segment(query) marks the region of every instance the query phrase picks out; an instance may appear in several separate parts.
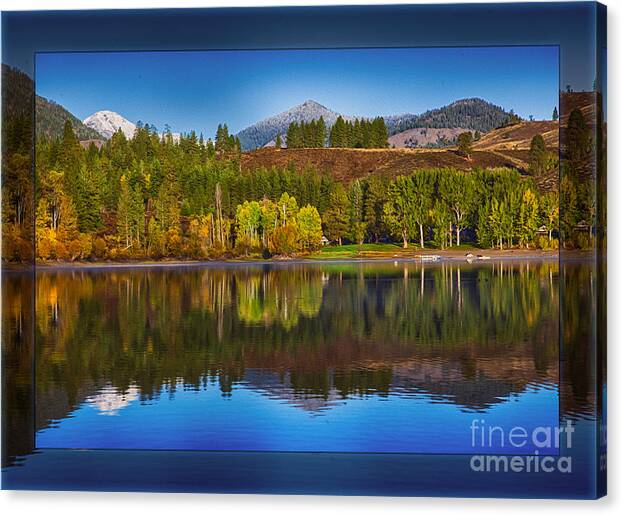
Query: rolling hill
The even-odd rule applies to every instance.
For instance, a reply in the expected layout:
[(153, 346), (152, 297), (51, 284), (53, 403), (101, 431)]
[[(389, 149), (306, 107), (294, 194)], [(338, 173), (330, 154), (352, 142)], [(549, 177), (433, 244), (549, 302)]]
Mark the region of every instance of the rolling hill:
[(470, 161), (460, 156), (455, 150), (439, 149), (343, 149), (325, 148), (285, 149), (263, 148), (242, 154), (242, 169), (250, 171), (262, 168), (295, 166), (299, 171), (310, 165), (320, 171), (329, 173), (338, 180), (346, 182), (376, 174), (391, 176), (410, 173), (417, 168), (436, 168), (451, 167), (468, 170), (478, 167), (504, 167), (521, 168), (527, 165), (527, 152), (510, 156), (494, 151), (475, 151)]
[(473, 143), (473, 148), (477, 150), (529, 150), (532, 138), (537, 134), (542, 135), (548, 148), (559, 148), (559, 123), (555, 121), (534, 121), (532, 122), (525, 121), (482, 134), (481, 138)]
[(393, 135), (414, 128), (462, 128), (474, 131), (486, 132), (502, 126), (507, 123), (510, 113), (498, 106), (479, 98), (468, 98), (455, 101), (449, 105), (427, 111), (421, 114), (409, 114), (386, 116), (384, 117), (389, 133)]
[(70, 121), (79, 140), (102, 139), (102, 135), (97, 131), (92, 128), (87, 126), (80, 120), (62, 106), (52, 101), (37, 95), (36, 98), (36, 128), (37, 138), (44, 137), (51, 139), (61, 138), (63, 134), (63, 129), (66, 119)]
[[(346, 182), (376, 174), (391, 176), (410, 173), (417, 168), (442, 168), (449, 167), (465, 170), (472, 170), (478, 168), (503, 167), (518, 169), (523, 174), (529, 167), (529, 147), (532, 136), (539, 133), (544, 135), (549, 149), (554, 151), (559, 148), (557, 122), (522, 122), (513, 126), (493, 130), (483, 136), (474, 145), (474, 151), (470, 159), (460, 156), (455, 147), (435, 148), (344, 149), (326, 148), (286, 149), (263, 148), (243, 153), (241, 165), (243, 170), (251, 171), (262, 168), (295, 166), (299, 171), (310, 165), (322, 172), (329, 173), (338, 180)], [(545, 177), (536, 178), (537, 185), (543, 190), (557, 189), (557, 171)]]

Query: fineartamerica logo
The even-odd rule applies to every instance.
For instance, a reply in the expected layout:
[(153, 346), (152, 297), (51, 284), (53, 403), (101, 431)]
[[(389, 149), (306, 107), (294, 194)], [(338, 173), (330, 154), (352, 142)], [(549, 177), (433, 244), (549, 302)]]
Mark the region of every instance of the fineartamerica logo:
[[(471, 471), (479, 472), (552, 473), (572, 473), (572, 458), (568, 456), (541, 456), (541, 451), (556, 449), (571, 449), (574, 430), (572, 421), (568, 421), (562, 426), (539, 426), (529, 431), (521, 426), (515, 426), (508, 429), (498, 426), (487, 426), (483, 419), (474, 419), (470, 425), (471, 435), (471, 446), (475, 449), (507, 449), (507, 455), (497, 455), (485, 454), (472, 456), (470, 463)], [(522, 449), (527, 446), (535, 448), (533, 454), (512, 456), (513, 452)]]

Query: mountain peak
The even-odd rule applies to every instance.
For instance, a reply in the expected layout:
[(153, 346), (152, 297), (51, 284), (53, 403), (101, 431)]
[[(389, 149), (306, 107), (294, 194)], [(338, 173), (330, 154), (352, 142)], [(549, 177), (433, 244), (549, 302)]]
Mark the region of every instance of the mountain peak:
[(120, 129), (128, 139), (129, 138), (133, 137), (136, 125), (114, 111), (106, 110), (101, 110), (87, 117), (83, 122), (86, 126), (90, 127), (107, 139), (111, 138), (114, 133)]
[(326, 107), (316, 101), (312, 99), (306, 99), (301, 105), (300, 103), (300, 107), (311, 107), (318, 108), (327, 109)]
[(465, 98), (456, 100), (450, 104), (449, 103), (450, 106), (465, 105), (474, 105), (478, 104), (485, 105), (492, 105), (491, 103), (481, 98), (477, 97), (468, 97), (470, 98)]
[(303, 122), (307, 123), (322, 117), (329, 128), (332, 125), (340, 114), (329, 109), (316, 101), (311, 99), (307, 99), (301, 104), (295, 106), (283, 112), (260, 121), (248, 127), (237, 134), (242, 144), (242, 148), (246, 150), (252, 149), (263, 146), (275, 139), (277, 135), (285, 135), (289, 124), (293, 122), (298, 123)]

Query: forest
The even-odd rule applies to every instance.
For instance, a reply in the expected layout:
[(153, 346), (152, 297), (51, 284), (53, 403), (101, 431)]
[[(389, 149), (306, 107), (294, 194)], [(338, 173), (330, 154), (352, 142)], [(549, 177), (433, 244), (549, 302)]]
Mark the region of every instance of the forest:
[[(171, 134), (160, 136), (150, 125), (141, 125), (129, 141), (120, 131), (101, 147), (82, 147), (68, 122), (61, 140), (40, 140), (37, 145), (36, 212), (35, 236), (39, 260), (87, 260), (145, 258), (174, 258), (197, 259), (258, 255), (265, 257), (306, 253), (319, 249), (324, 239), (338, 244), (389, 241), (399, 242), (405, 248), (412, 245), (442, 249), (468, 243), (484, 248), (509, 247), (556, 249), (559, 229), (559, 200), (557, 192), (539, 192), (531, 178), (511, 169), (489, 169), (466, 172), (450, 169), (426, 169), (393, 178), (374, 176), (344, 184), (312, 168), (261, 169), (253, 172), (240, 170), (240, 146), (222, 125), (213, 143), (191, 133), (174, 142)], [(25, 246), (9, 240), (8, 251), (16, 259)], [(588, 202), (576, 190), (572, 203)]]
[[(32, 124), (26, 92), (19, 108), (3, 111), (2, 199), (3, 239), (3, 261), (52, 260), (198, 259), (305, 255), (316, 251), (324, 244), (392, 242), (404, 247), (444, 249), (467, 244), (482, 248), (557, 248), (561, 236), (567, 248), (587, 248), (593, 245), (596, 211), (591, 183), (580, 176), (590, 167), (595, 143), (590, 139), (591, 129), (578, 108), (568, 117), (559, 191), (540, 191), (532, 178), (549, 166), (552, 156), (541, 138), (533, 138), (530, 169), (522, 172), (512, 169), (476, 169), (466, 172), (453, 169), (420, 169), (398, 177), (375, 174), (348, 183), (337, 181), (327, 170), (290, 166), (242, 170), (240, 142), (223, 123), (212, 142), (192, 132), (175, 141), (170, 131), (160, 134), (154, 127), (140, 124), (131, 140), (118, 132), (100, 147), (81, 143), (67, 120), (61, 138), (38, 138), (36, 146), (36, 174), (32, 181), (32, 158), (29, 147)], [(348, 136), (358, 123), (344, 121), (332, 126), (327, 140), (334, 145), (356, 145)], [(357, 125), (369, 136), (387, 134), (378, 119)], [(325, 131), (320, 121), (304, 125), (307, 135)], [(469, 159), (468, 143), (458, 151)], [(33, 257), (33, 238), (37, 255)]]

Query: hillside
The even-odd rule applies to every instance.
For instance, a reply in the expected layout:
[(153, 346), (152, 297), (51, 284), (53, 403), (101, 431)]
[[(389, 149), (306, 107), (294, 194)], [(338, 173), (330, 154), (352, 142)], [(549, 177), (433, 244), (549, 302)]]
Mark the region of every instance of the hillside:
[(27, 74), (16, 68), (7, 65), (2, 63), (2, 96), (3, 100), (2, 104), (3, 116), (10, 118), (26, 118), (31, 116), (31, 108), (34, 91), (34, 84), (31, 78)]
[(458, 128), (418, 128), (410, 129), (393, 135), (389, 137), (389, 147), (402, 148), (432, 148), (445, 147), (454, 144), (456, 139), (459, 134), (468, 130), (460, 127)]
[(390, 176), (409, 173), (418, 168), (452, 167), (464, 170), (468, 170), (478, 167), (509, 167), (518, 168), (525, 167), (527, 162), (527, 152), (507, 156), (499, 152), (487, 151), (476, 151), (470, 161), (460, 156), (454, 150), (436, 149), (337, 149), (329, 148), (285, 149), (263, 148), (242, 154), (242, 170), (253, 170), (275, 166), (284, 168), (291, 164), (300, 170), (308, 165), (331, 174), (338, 180), (347, 182), (374, 174)]
[(36, 98), (36, 128), (37, 138), (45, 137), (53, 139), (62, 137), (64, 124), (69, 119), (79, 140), (97, 139), (101, 139), (102, 135), (95, 130), (87, 126), (80, 120), (62, 106), (52, 101), (37, 95)]
[[(244, 153), (242, 157), (242, 168), (250, 171), (263, 168), (295, 166), (299, 171), (310, 165), (318, 170), (329, 173), (338, 180), (348, 182), (374, 174), (389, 176), (409, 173), (418, 168), (436, 168), (451, 167), (463, 170), (491, 167), (510, 167), (525, 173), (529, 163), (529, 150), (531, 139), (535, 134), (542, 134), (550, 150), (559, 149), (558, 122), (546, 121), (543, 122), (522, 122), (509, 127), (494, 130), (482, 135), (481, 139), (474, 144), (474, 151), (470, 161), (458, 154), (455, 147), (435, 148), (341, 149), (326, 148), (304, 149), (284, 149), (264, 148)], [(536, 182), (542, 190), (557, 190), (557, 172), (545, 177), (536, 178)], [(419, 129), (407, 133), (414, 137)], [(455, 129), (460, 132), (464, 129)]]
[[(32, 135), (32, 107), (34, 92), (34, 85), (32, 79), (26, 74), (15, 68), (2, 64), (2, 129), (0, 133), (2, 140), (3, 158), (14, 152), (29, 154)], [(6, 168), (3, 168), (3, 178), (5, 185), (7, 180)]]
[(571, 112), (575, 109), (579, 109), (582, 113), (588, 126), (595, 127), (597, 122), (597, 106), (602, 105), (602, 100), (599, 93), (593, 92), (565, 92), (560, 95), (560, 113), (563, 113), (560, 119), (560, 123), (563, 128), (568, 124), (568, 118)]
[(552, 121), (540, 121), (528, 122), (524, 121), (519, 123), (483, 134), (479, 140), (474, 142), (473, 148), (480, 150), (529, 150), (532, 138), (537, 134), (542, 135), (548, 148), (559, 148), (559, 126), (558, 122)]
[(507, 123), (510, 113), (498, 106), (479, 98), (469, 98), (456, 101), (446, 106), (430, 110), (418, 115), (410, 114), (387, 116), (383, 117), (391, 135), (413, 128), (455, 128), (460, 127), (474, 131), (487, 132)]

